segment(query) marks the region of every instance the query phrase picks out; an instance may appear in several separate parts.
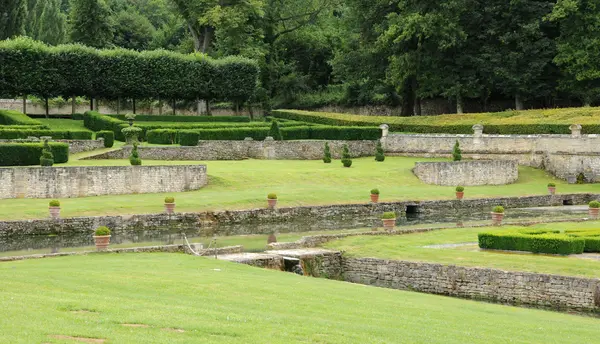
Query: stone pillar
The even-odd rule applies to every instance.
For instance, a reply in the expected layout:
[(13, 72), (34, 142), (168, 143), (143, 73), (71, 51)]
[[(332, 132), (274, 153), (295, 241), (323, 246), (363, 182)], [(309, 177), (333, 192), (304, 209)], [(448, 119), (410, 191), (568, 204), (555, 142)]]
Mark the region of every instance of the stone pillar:
[(479, 124), (475, 124), (472, 128), (474, 132), (473, 139), (473, 143), (476, 144), (481, 144), (481, 138), (483, 134), (483, 129), (484, 129), (483, 125)]
[(569, 128), (571, 131), (571, 137), (575, 138), (579, 138), (581, 137), (581, 133), (582, 127), (580, 124), (574, 124), (569, 127)]
[(263, 143), (263, 157), (264, 159), (273, 160), (275, 159), (275, 141), (273, 137), (267, 136), (269, 137), (266, 137)]
[(379, 127), (382, 131), (382, 135), (381, 139), (383, 140), (388, 136), (389, 132), (389, 125), (385, 124), (381, 124)]

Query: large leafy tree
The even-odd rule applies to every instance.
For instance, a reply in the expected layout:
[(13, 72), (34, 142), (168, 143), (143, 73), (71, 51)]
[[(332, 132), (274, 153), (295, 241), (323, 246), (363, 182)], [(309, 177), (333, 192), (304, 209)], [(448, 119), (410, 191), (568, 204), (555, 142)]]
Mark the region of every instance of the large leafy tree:
[(70, 32), (72, 41), (78, 43), (93, 47), (100, 48), (108, 47), (113, 37), (113, 26), (110, 9), (107, 5), (104, 0), (71, 0), (69, 17), (70, 25)]
[(148, 49), (155, 33), (155, 28), (145, 16), (133, 11), (122, 11), (115, 17), (114, 35), (113, 44), (119, 47), (136, 50), (144, 50)]
[(552, 21), (559, 22), (560, 34), (558, 41), (558, 52), (554, 60), (561, 70), (560, 88), (580, 98), (584, 104), (589, 105), (600, 98), (600, 2), (593, 0), (559, 0), (554, 8), (552, 13), (549, 17)]
[(61, 12), (61, 0), (47, 0), (45, 1), (38, 1), (38, 4), (43, 4), (41, 15), (38, 20), (37, 31), (35, 38), (51, 45), (57, 45), (63, 43), (66, 38), (66, 15)]
[(27, 17), (27, 0), (0, 0), (0, 40), (1, 40), (24, 34), (26, 25), (25, 25)]

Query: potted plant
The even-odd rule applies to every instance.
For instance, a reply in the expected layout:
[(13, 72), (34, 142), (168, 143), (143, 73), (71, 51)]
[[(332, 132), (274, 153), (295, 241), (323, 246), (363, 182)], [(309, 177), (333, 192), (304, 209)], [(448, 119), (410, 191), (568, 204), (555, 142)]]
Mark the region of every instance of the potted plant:
[(269, 193), (267, 197), (268, 205), (269, 209), (274, 209), (277, 203), (277, 195), (274, 193)]
[(504, 211), (505, 211), (503, 206), (495, 206), (492, 211), (491, 216), (492, 214), (492, 219), (493, 225), (501, 225), (504, 215)]
[(49, 203), (49, 209), (50, 217), (53, 219), (58, 219), (60, 216), (60, 202), (57, 200), (51, 200)]
[(547, 185), (548, 191), (550, 195), (554, 195), (556, 191), (556, 187), (555, 183), (548, 183)]
[(164, 203), (165, 209), (167, 214), (173, 214), (174, 212), (175, 206), (175, 204), (176, 206), (174, 197), (167, 197), (164, 199)]
[(597, 218), (599, 214), (600, 210), (600, 202), (598, 201), (592, 201), (589, 203), (589, 207), (588, 212), (589, 216), (593, 218)]
[(93, 236), (97, 250), (102, 251), (106, 250), (110, 242), (111, 234), (111, 233), (110, 229), (104, 226), (100, 226), (102, 227), (98, 227), (95, 231), (95, 235)]
[(379, 198), (379, 194), (380, 194), (379, 190), (375, 188), (376, 189), (372, 189), (370, 193), (370, 198), (372, 203), (378, 203)]
[(268, 236), (267, 240), (267, 244), (276, 243), (277, 241), (277, 240), (276, 236), (274, 232), (273, 232)]
[(396, 216), (395, 212), (385, 212), (382, 217), (383, 225), (386, 230), (393, 230), (393, 229), (395, 226), (396, 220)]
[(455, 189), (456, 194), (456, 198), (460, 200), (463, 199), (464, 195), (464, 187), (460, 186), (457, 186)]

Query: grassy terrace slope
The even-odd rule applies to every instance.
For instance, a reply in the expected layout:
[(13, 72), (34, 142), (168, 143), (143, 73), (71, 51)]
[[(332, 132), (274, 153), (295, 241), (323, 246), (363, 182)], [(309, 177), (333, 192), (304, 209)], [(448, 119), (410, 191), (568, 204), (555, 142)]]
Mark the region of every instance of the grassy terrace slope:
[[(56, 336), (84, 337), (106, 339), (105, 343), (442, 343), (591, 343), (600, 336), (600, 320), (588, 317), (497, 305), (424, 294), (355, 285), (336, 281), (312, 278), (179, 254), (107, 254), (0, 263), (0, 305), (3, 315), (0, 319), (0, 343), (75, 343), (71, 340), (59, 340)], [(122, 324), (137, 324), (137, 328)]]
[[(208, 167), (209, 185), (198, 191), (168, 194), (176, 197), (177, 211), (185, 212), (207, 210), (246, 209), (266, 206), (266, 195), (271, 192), (278, 193), (280, 207), (290, 206), (353, 203), (365, 203), (369, 201), (369, 191), (373, 188), (379, 188), (381, 192), (380, 201), (446, 199), (454, 199), (454, 187), (445, 187), (423, 184), (410, 172), (416, 161), (430, 161), (435, 159), (404, 157), (388, 157), (384, 163), (375, 162), (373, 158), (355, 159), (351, 168), (343, 168), (339, 160), (327, 165), (320, 161), (277, 161), (255, 160), (233, 161), (210, 161), (205, 163)], [(158, 213), (163, 211), (163, 199), (167, 194), (140, 194), (91, 197), (71, 199), (61, 199), (61, 215), (65, 217), (92, 215)], [(544, 171), (520, 166), (520, 178), (516, 184), (501, 186), (467, 187), (465, 197), (478, 197), (538, 195), (547, 193), (546, 184), (551, 181), (557, 183), (558, 193), (571, 193), (600, 192), (600, 184), (570, 185), (547, 175)], [(44, 199), (0, 199), (0, 219), (46, 218), (48, 201)], [(129, 160), (71, 160), (66, 166), (114, 165), (129, 166)], [(199, 164), (204, 162), (176, 161), (156, 161), (144, 160), (143, 165)]]
[(580, 108), (572, 108), (518, 111), (509, 111), (494, 113), (471, 113), (459, 115), (455, 114), (432, 116), (416, 116), (410, 117), (388, 116), (365, 116), (349, 114), (304, 111), (298, 110), (274, 110), (274, 116), (284, 118), (317, 123), (337, 125), (361, 125), (371, 126), (385, 123), (389, 124), (392, 131), (456, 133), (472, 134), (471, 126), (479, 123), (489, 127), (483, 132), (498, 133), (532, 134), (551, 133), (570, 133), (568, 127), (572, 124), (582, 124), (584, 133), (600, 133), (599, 121), (600, 115), (600, 107), (584, 107)]
[[(477, 233), (487, 231), (512, 229), (517, 227), (505, 226), (500, 229), (496, 227), (482, 228), (461, 228), (389, 237), (349, 237), (341, 240), (328, 243), (325, 247), (346, 251), (346, 255), (360, 257), (372, 257), (390, 259), (428, 262), (468, 266), (478, 266), (517, 271), (528, 271), (532, 272), (600, 278), (600, 261), (595, 259), (584, 259), (551, 255), (514, 253), (487, 251), (480, 251), (477, 244), (456, 247), (436, 248), (427, 248), (423, 246), (452, 244), (477, 243)], [(568, 229), (600, 228), (600, 221), (583, 223), (563, 223), (543, 224), (527, 227), (529, 229), (538, 228), (563, 230)]]

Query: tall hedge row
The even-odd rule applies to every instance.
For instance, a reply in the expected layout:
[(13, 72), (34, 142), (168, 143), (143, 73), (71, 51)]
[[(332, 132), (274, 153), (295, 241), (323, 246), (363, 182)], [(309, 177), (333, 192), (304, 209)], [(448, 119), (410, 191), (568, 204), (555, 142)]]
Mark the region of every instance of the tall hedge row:
[[(39, 165), (42, 153), (43, 145), (39, 143), (9, 143), (5, 144), (0, 144), (0, 166), (18, 166)], [(69, 149), (69, 145), (65, 143), (49, 143), (51, 149), (53, 154), (55, 163), (63, 163), (68, 162)]]
[(77, 96), (95, 97), (109, 99), (122, 98), (142, 98), (192, 100), (200, 99), (244, 102), (254, 91), (258, 74), (258, 67), (254, 61), (240, 57), (231, 57), (221, 60), (216, 60), (201, 54), (182, 54), (162, 50), (139, 52), (122, 49), (99, 50), (78, 45), (63, 45), (52, 47), (25, 37), (20, 37), (10, 40), (0, 41), (0, 96), (16, 97), (29, 94), (44, 97), (62, 96), (66, 97)]

